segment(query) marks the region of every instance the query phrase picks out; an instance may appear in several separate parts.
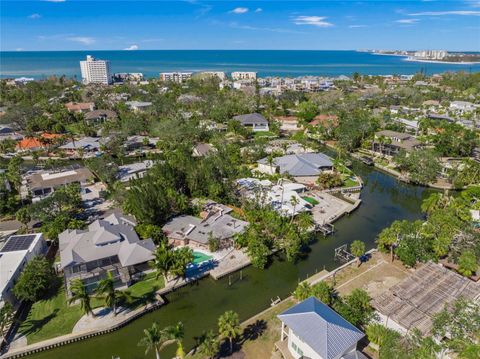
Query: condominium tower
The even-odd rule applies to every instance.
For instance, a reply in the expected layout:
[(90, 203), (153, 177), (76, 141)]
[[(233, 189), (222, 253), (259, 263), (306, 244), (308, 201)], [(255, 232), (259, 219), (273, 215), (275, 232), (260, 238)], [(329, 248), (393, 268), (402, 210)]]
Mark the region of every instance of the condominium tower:
[(112, 77), (110, 65), (110, 61), (106, 60), (98, 60), (93, 57), (87, 54), (86, 61), (80, 61), (82, 80), (85, 84), (93, 83), (102, 84), (107, 84), (107, 85), (112, 83)]

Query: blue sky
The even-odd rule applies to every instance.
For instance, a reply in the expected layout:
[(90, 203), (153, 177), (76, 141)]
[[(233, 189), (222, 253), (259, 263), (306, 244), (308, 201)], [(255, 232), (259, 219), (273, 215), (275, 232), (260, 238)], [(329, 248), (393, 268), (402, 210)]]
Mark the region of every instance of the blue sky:
[(190, 49), (342, 49), (436, 49), (480, 51), (480, 0), (437, 1), (433, 0), (401, 1), (386, 0), (380, 1), (207, 1), (198, 0), (178, 1), (84, 1), (78, 0), (12, 1), (1, 0), (0, 50), (5, 51), (53, 50)]

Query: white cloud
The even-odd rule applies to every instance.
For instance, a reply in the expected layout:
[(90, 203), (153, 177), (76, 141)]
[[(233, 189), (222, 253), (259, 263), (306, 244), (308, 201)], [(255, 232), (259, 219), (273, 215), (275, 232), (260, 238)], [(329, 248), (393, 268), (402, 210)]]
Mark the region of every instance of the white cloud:
[(333, 24), (329, 22), (328, 22), (324, 20), (328, 18), (327, 17), (319, 16), (298, 16), (294, 18), (293, 22), (297, 25), (310, 25), (318, 27), (329, 27), (333, 26)]
[(30, 19), (37, 19), (41, 18), (41, 15), (37, 13), (34, 13), (28, 16)]
[(237, 22), (233, 22), (229, 24), (230, 27), (238, 29), (256, 31), (265, 31), (279, 33), (285, 33), (300, 34), (304, 34), (304, 32), (286, 29), (281, 28), (277, 28), (259, 27), (247, 25), (238, 24)]
[(230, 13), (239, 14), (244, 14), (248, 12), (249, 10), (248, 8), (242, 7), (238, 7), (230, 11)]
[(369, 26), (367, 25), (350, 25), (347, 27), (352, 28), (365, 28)]
[(399, 19), (401, 20), (397, 20), (394, 22), (401, 24), (415, 24), (419, 22), (419, 19)]
[(60, 3), (62, 3), (66, 1), (67, 0), (42, 0), (45, 2)]
[(91, 37), (77, 36), (73, 36), (75, 37), (68, 37), (67, 40), (80, 43), (84, 45), (90, 45), (94, 43), (95, 43), (95, 39)]
[(135, 44), (133, 45), (132, 45), (126, 48), (124, 48), (124, 50), (131, 51), (140, 49), (139, 48), (139, 46)]
[(257, 8), (255, 11), (255, 13), (258, 13), (263, 11), (263, 9), (261, 8)]
[(15, 51), (20, 52), (25, 50), (22, 48), (16, 48)]
[(480, 11), (463, 10), (460, 10), (456, 11), (433, 11), (427, 12), (413, 13), (407, 14), (410, 16), (441, 16), (450, 15), (471, 16), (480, 16)]

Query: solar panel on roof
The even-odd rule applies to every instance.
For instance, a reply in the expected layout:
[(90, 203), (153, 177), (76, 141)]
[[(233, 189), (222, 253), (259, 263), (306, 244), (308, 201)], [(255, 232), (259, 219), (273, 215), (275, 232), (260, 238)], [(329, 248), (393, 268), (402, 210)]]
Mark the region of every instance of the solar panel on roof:
[(11, 252), (15, 251), (26, 250), (29, 248), (36, 236), (37, 235), (26, 235), (20, 236), (16, 235), (18, 236), (11, 236), (7, 241), (4, 246), (1, 250), (3, 252)]

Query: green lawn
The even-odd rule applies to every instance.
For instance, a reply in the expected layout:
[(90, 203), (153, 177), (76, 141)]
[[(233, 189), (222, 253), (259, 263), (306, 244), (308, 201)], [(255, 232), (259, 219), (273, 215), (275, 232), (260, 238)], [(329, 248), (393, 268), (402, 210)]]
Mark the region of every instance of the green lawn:
[[(20, 325), (19, 332), (27, 336), (28, 344), (31, 344), (63, 335), (71, 333), (76, 323), (83, 315), (80, 305), (68, 305), (62, 279), (60, 279), (63, 284), (46, 299), (34, 303), (26, 319)], [(164, 282), (163, 277), (155, 280), (155, 273), (149, 273), (140, 281), (128, 288), (134, 300), (131, 307), (143, 305), (145, 301), (145, 297), (164, 287)], [(104, 305), (102, 299), (91, 296), (91, 304), (94, 309)]]
[(33, 304), (31, 309), (25, 321), (22, 322), (18, 331), (27, 336), (28, 345), (34, 343), (54, 337), (71, 333), (76, 322), (81, 318), (83, 314), (79, 305), (69, 306), (67, 302), (64, 288), (62, 284), (55, 293), (47, 299), (42, 300)]
[(358, 186), (359, 185), (358, 182), (355, 181), (350, 178), (347, 178), (344, 182), (343, 187), (349, 188), (350, 187)]
[(146, 275), (142, 280), (134, 284), (128, 288), (128, 290), (132, 296), (132, 297), (137, 298), (141, 298), (147, 295), (157, 291), (165, 286), (163, 275), (157, 279), (155, 278), (156, 272), (151, 272)]
[(301, 198), (303, 198), (303, 199), (309, 203), (314, 206), (320, 203), (315, 199), (311, 197), (306, 196)]
[(258, 131), (253, 133), (254, 137), (275, 137), (278, 136), (269, 131)]

